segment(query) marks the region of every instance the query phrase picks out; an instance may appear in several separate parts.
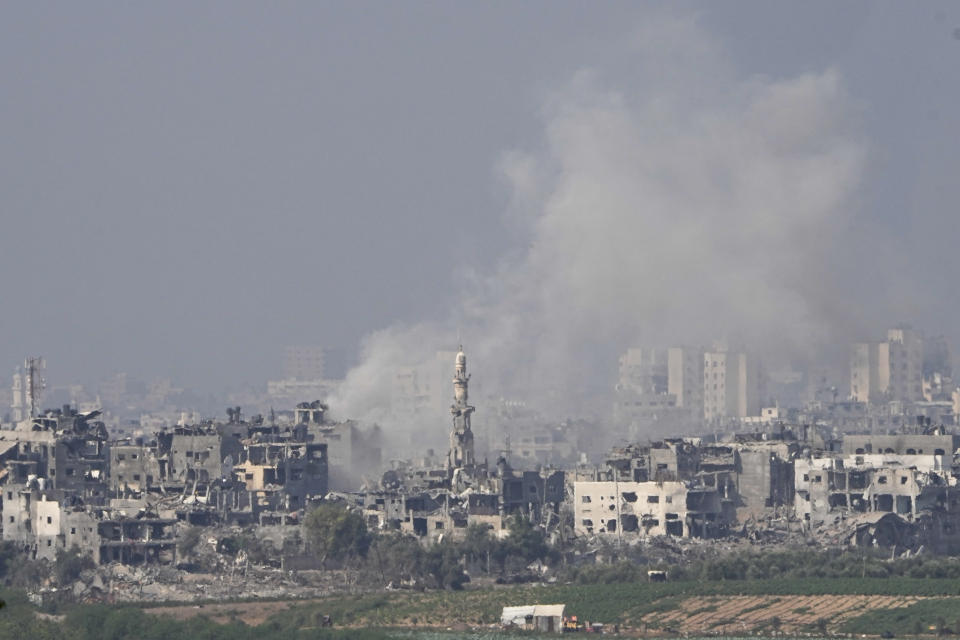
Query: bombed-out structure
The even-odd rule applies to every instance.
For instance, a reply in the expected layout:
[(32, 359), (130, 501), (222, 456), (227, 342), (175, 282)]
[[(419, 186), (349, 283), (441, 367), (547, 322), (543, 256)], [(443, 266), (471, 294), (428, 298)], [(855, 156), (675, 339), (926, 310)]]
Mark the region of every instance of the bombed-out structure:
[[(521, 516), (550, 532), (570, 530), (587, 539), (630, 545), (657, 537), (713, 539), (731, 535), (760, 541), (775, 526), (818, 543), (960, 552), (960, 494), (960, 437), (921, 413), (911, 427), (860, 429), (871, 414), (856, 402), (832, 400), (827, 414), (821, 401), (800, 412), (768, 407), (760, 414), (725, 425), (714, 420), (711, 435), (677, 435), (641, 442), (632, 437), (604, 453), (598, 445), (589, 456), (572, 435), (592, 432), (597, 425), (541, 422), (527, 416), (529, 431), (503, 441), (502, 455), (478, 456), (475, 418), (466, 355), (462, 347), (452, 357), (452, 395), (447, 451), (427, 451), (421, 460), (381, 462), (380, 428), (329, 419), (327, 405), (319, 401), (299, 403), (283, 419), (245, 418), (238, 406), (227, 409), (227, 420), (186, 422), (150, 430), (151, 436), (110, 439), (99, 411), (80, 411), (68, 405), (38, 414), (32, 407), (24, 419), (0, 431), (0, 506), (2, 537), (36, 558), (54, 560), (59, 552), (76, 547), (99, 563), (177, 564), (177, 542), (188, 527), (259, 527), (258, 533), (297, 538), (306, 512), (321, 501), (339, 501), (362, 515), (370, 529), (401, 532), (427, 543), (463, 536), (471, 525), (483, 526), (497, 536), (507, 536), (511, 517)], [(671, 396), (668, 415), (681, 421), (692, 405), (699, 416), (712, 401), (698, 383), (746, 389), (751, 386), (725, 378), (731, 372), (697, 350), (672, 350), (663, 354), (636, 352), (621, 362), (620, 410), (637, 417), (642, 412), (662, 413), (663, 392)]]
[[(333, 423), (325, 420), (320, 402), (298, 406), (298, 425), (267, 424), (260, 416), (245, 422), (238, 407), (229, 409), (227, 422), (184, 425), (158, 431), (152, 439), (127, 439), (111, 442), (97, 412), (81, 414), (67, 406), (19, 422), (13, 428), (0, 430), (0, 480), (2, 484), (2, 536), (37, 558), (54, 559), (58, 551), (76, 548), (100, 562), (143, 563), (175, 563), (178, 526), (226, 524), (250, 525), (300, 523), (304, 509), (313, 501), (321, 499), (330, 492), (328, 446), (340, 452), (342, 466), (355, 464), (358, 457), (379, 457), (378, 447), (353, 454), (348, 448), (359, 428), (354, 424)], [(358, 436), (368, 442), (377, 440), (375, 432)]]

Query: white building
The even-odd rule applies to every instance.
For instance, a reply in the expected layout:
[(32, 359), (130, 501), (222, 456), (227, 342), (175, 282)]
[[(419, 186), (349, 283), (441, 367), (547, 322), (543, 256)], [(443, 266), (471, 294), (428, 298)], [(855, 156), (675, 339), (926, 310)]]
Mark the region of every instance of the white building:
[(723, 510), (719, 493), (712, 489), (688, 489), (686, 483), (677, 481), (652, 482), (629, 482), (582, 481), (574, 483), (575, 528), (578, 534), (641, 537), (667, 535), (686, 537), (709, 537), (724, 525)]

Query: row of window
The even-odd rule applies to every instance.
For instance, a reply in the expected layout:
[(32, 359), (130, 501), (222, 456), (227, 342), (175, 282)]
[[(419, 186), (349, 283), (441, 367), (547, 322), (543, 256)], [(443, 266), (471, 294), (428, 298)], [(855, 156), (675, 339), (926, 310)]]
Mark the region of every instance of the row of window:
[[(636, 502), (638, 498), (637, 494), (632, 492), (625, 492), (621, 495), (626, 502)], [(648, 495), (645, 501), (649, 504), (658, 504), (660, 501), (660, 495)], [(581, 496), (581, 502), (584, 504), (592, 503), (592, 498), (588, 495)], [(667, 494), (664, 498), (665, 503), (672, 503), (672, 496)], [(611, 496), (610, 501), (615, 500), (615, 497)], [(599, 500), (603, 501), (603, 496), (601, 496)], [(610, 505), (612, 509), (616, 505)]]

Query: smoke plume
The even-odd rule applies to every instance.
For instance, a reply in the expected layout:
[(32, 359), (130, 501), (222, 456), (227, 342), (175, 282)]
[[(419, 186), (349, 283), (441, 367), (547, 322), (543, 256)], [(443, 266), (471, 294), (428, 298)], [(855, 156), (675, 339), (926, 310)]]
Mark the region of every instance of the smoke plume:
[(856, 109), (838, 74), (830, 69), (784, 78), (763, 78), (738, 73), (720, 46), (690, 18), (658, 18), (641, 27), (630, 41), (617, 47), (612, 63), (574, 72), (568, 83), (544, 99), (541, 115), (544, 136), (538, 149), (505, 151), (497, 169), (513, 193), (503, 228), (522, 239), (525, 250), (502, 261), (494, 273), (464, 275), (458, 314), (411, 327), (392, 327), (367, 337), (360, 366), (351, 371), (339, 396), (331, 401), (336, 412), (390, 423), (389, 391), (396, 368), (429, 361), (440, 348), (454, 348), (458, 328), (463, 334), (474, 375), (492, 395), (528, 398), (550, 413), (578, 412), (577, 404), (596, 389), (608, 388), (616, 371), (616, 355), (629, 345), (707, 344), (719, 337), (738, 338), (756, 350), (792, 358), (846, 336), (859, 323), (841, 288), (842, 250), (855, 210), (866, 150), (856, 128)]

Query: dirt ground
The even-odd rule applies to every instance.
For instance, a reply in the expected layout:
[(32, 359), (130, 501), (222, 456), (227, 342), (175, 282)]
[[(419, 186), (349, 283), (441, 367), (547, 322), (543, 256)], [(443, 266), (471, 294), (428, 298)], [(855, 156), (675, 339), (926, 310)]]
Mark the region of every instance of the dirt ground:
[(807, 596), (791, 595), (767, 596), (702, 596), (686, 598), (677, 609), (662, 613), (648, 614), (636, 625), (670, 630), (681, 633), (743, 634), (761, 628), (771, 628), (777, 620), (783, 633), (809, 632), (816, 629), (818, 620), (825, 619), (828, 623), (827, 629), (832, 631), (845, 621), (870, 610), (907, 607), (923, 598), (910, 596), (824, 595)]

